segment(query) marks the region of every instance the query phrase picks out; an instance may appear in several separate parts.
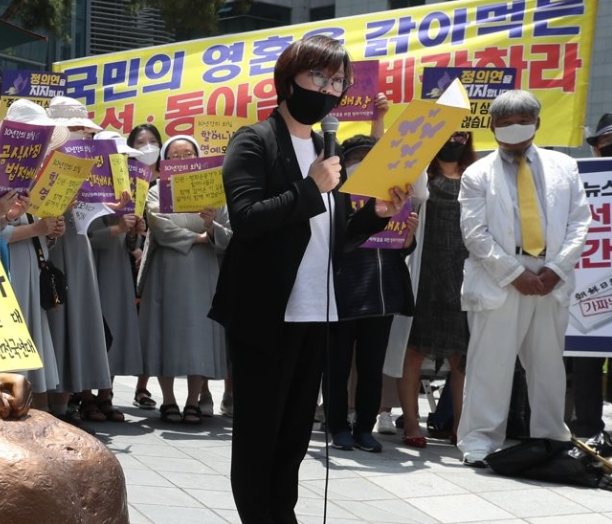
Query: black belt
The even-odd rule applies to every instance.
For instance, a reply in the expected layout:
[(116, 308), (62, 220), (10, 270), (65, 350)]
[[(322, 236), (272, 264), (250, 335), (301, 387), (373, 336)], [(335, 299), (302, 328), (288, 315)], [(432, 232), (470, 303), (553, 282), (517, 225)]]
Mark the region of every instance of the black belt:
[(518, 245), (515, 249), (515, 254), (517, 255), (521, 255), (530, 256), (538, 258), (544, 258), (546, 255), (546, 249), (542, 250), (539, 254), (534, 256), (527, 252), (523, 250), (523, 248), (519, 246)]

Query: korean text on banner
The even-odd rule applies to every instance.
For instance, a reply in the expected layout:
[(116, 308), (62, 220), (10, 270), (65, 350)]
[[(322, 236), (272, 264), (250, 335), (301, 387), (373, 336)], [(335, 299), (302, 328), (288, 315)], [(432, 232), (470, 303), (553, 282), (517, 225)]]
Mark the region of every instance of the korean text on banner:
[(6, 274), (3, 265), (0, 263), (0, 372), (18, 371), (43, 368), (43, 364), (29, 332), (22, 312)]
[(46, 161), (30, 191), (31, 213), (41, 218), (61, 216), (75, 197), (84, 182), (87, 178), (96, 160), (94, 159), (75, 157), (59, 151), (53, 151)]
[[(597, 11), (596, 0), (517, 0), (510, 2), (495, 0), (456, 0), (438, 3), (235, 34), (82, 58), (53, 64), (53, 70), (67, 73), (68, 95), (77, 98), (89, 108), (91, 118), (103, 127), (126, 135), (140, 122), (151, 122), (159, 128), (163, 138), (180, 134), (194, 134), (194, 118), (204, 115), (234, 116), (259, 121), (264, 120), (277, 105), (273, 76), (274, 66), (281, 52), (294, 41), (310, 35), (325, 34), (343, 42), (354, 61), (375, 60), (379, 61), (378, 90), (386, 94), (390, 104), (387, 122), (391, 122), (419, 94), (424, 67), (516, 68), (516, 87), (531, 91), (543, 104), (539, 133), (539, 145), (569, 147), (582, 146), (591, 58)], [(463, 127), (472, 131), (477, 149), (492, 149), (496, 146), (486, 118), (471, 118)], [(370, 133), (367, 122), (343, 122), (337, 135), (340, 141), (357, 133)]]
[(256, 121), (243, 118), (209, 115), (195, 117), (194, 132), (194, 137), (198, 142), (200, 146), (200, 157), (212, 157), (225, 154), (228, 141), (239, 128), (248, 125), (254, 124)]
[(470, 112), (468, 97), (460, 81), (456, 78), (435, 103), (430, 101), (414, 100), (394, 122), (392, 126), (374, 146), (348, 180), (339, 188), (342, 192), (379, 198), (389, 200), (389, 189), (395, 186), (402, 188), (415, 182), (427, 165), (460, 124), (464, 116)]
[(62, 73), (45, 71), (23, 70), (9, 70), (2, 71), (2, 81), (0, 93), (0, 119), (5, 117), (10, 106), (14, 102), (20, 98), (26, 98), (46, 108), (48, 107), (51, 99), (56, 96), (64, 96), (66, 93), (66, 75)]

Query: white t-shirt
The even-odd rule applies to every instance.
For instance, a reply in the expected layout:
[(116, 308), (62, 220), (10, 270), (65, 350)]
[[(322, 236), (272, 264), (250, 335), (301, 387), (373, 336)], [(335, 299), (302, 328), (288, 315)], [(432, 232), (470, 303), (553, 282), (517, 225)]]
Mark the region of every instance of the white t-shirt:
[[(334, 290), (333, 271), (333, 266), (329, 261), (330, 255), (330, 217), (333, 217), (334, 203), (333, 195), (323, 194), (321, 195), (327, 211), (310, 219), (311, 237), (299, 267), (294, 285), (285, 312), (285, 322), (300, 322), (337, 321), (338, 317)], [(317, 157), (312, 138), (302, 139), (291, 136), (293, 145), (303, 177), (307, 177), (310, 166)]]

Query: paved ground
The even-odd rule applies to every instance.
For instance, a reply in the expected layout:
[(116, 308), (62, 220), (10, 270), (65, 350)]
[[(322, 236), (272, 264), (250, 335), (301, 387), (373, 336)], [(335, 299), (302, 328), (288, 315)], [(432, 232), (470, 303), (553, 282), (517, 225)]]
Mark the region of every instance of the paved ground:
[[(296, 510), (300, 524), (409, 524), (466, 523), (539, 524), (612, 524), (612, 492), (504, 478), (494, 474), (489, 470), (475, 470), (461, 465), (459, 451), (445, 441), (431, 441), (425, 450), (409, 449), (402, 444), (399, 436), (379, 436), (384, 448), (383, 453), (373, 454), (357, 450), (348, 452), (325, 447), (324, 433), (315, 430), (308, 454), (301, 468), (300, 497)], [(126, 414), (126, 423), (87, 423), (119, 459), (126, 477), (131, 524), (239, 524), (230, 489), (231, 420), (218, 414), (198, 427), (161, 423), (158, 411), (145, 411), (131, 406), (135, 382), (134, 377), (116, 377), (115, 382), (115, 402)], [(223, 381), (210, 382), (217, 414), (223, 390)], [(177, 400), (184, 400), (186, 391), (185, 379), (177, 379)], [(612, 405), (606, 405), (607, 429), (612, 431)], [(149, 387), (158, 401), (161, 397), (154, 378)], [(266, 423), (266, 404), (262, 398), (262, 428)], [(429, 412), (427, 401), (422, 397), (422, 413)], [(326, 473), (328, 451), (330, 467)]]

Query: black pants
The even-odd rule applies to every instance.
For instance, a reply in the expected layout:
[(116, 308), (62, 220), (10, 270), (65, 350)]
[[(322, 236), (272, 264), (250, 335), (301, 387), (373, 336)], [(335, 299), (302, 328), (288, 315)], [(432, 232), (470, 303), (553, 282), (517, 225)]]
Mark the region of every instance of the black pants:
[(372, 432), (380, 406), (382, 390), (382, 371), (393, 317), (389, 315), (382, 317), (372, 317), (342, 321), (337, 324), (337, 342), (329, 356), (328, 371), (324, 374), (323, 389), (324, 402), (326, 406), (326, 419), (330, 433), (335, 433), (349, 429), (347, 421), (348, 401), (347, 385), (354, 353), (357, 373), (357, 382), (355, 396), (356, 426), (355, 433)]
[(328, 338), (327, 323), (285, 323), (285, 338), (279, 343), (262, 343), (258, 346), (232, 336), (228, 337), (230, 355), (232, 361), (234, 410), (232, 441), (231, 482), (235, 502), (243, 524), (297, 524), (294, 510), (298, 497), (299, 467), (307, 451), (311, 435)]
[(570, 428), (577, 437), (592, 437), (604, 429), (605, 425), (603, 419), (603, 397), (602, 382), (604, 358), (596, 357), (573, 357), (572, 362), (572, 376), (571, 385), (573, 392), (575, 419), (570, 422)]

